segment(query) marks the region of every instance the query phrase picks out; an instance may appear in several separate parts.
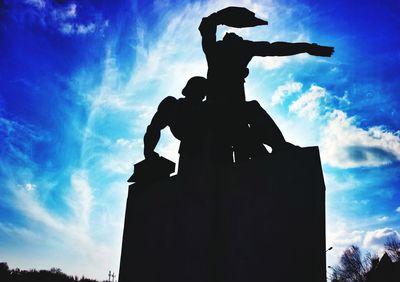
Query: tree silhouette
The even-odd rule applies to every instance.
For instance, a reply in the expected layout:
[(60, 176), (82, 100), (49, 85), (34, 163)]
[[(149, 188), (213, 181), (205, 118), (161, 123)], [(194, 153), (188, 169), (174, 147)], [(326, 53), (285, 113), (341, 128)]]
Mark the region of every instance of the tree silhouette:
[(340, 259), (339, 264), (333, 267), (329, 267), (332, 271), (330, 274), (330, 281), (335, 282), (395, 282), (399, 281), (400, 273), (400, 239), (396, 236), (391, 236), (384, 242), (385, 253), (380, 259), (376, 254), (366, 253), (364, 257), (361, 254), (360, 248), (354, 245), (345, 250)]
[(376, 255), (372, 255), (368, 253), (363, 257), (362, 257), (360, 249), (358, 246), (353, 245), (344, 251), (341, 257), (338, 265), (332, 268), (331, 281), (336, 282), (362, 282), (366, 281), (366, 275), (371, 269), (375, 265), (376, 265), (379, 259)]
[(387, 253), (393, 262), (397, 262), (400, 261), (400, 241), (398, 237), (392, 236), (393, 237), (389, 237), (384, 244), (385, 249)]
[(6, 262), (0, 262), (0, 281), (3, 282), (98, 282), (97, 280), (86, 278), (83, 275), (79, 280), (77, 276), (70, 276), (62, 272), (61, 268), (56, 268), (54, 267), (49, 270), (38, 270), (34, 269), (28, 270), (21, 270), (18, 268), (12, 269), (11, 270)]

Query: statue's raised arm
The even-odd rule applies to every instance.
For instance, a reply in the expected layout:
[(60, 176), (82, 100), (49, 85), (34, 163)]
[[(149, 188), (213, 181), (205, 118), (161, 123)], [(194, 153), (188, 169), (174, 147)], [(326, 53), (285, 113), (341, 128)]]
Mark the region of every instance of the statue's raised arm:
[(252, 27), (262, 25), (268, 25), (267, 21), (257, 18), (254, 13), (245, 8), (239, 7), (228, 7), (203, 18), (199, 27), (202, 38), (202, 46), (207, 60), (208, 66), (207, 78), (210, 86), (207, 100), (211, 100), (222, 103), (226, 102), (235, 103), (245, 101), (244, 83), (249, 71), (247, 67), (251, 60), (255, 56), (289, 56), (303, 53), (307, 53), (314, 56), (330, 57), (334, 51), (334, 47), (324, 46), (302, 42), (300, 43), (278, 42), (273, 42), (261, 41), (257, 42), (246, 40), (234, 33), (226, 33), (222, 40), (216, 40), (217, 26), (221, 24), (237, 28)]
[(202, 37), (202, 46), (205, 53), (211, 52), (216, 42), (216, 36), (217, 26), (222, 24), (228, 26), (239, 28), (248, 27), (252, 27), (262, 25), (268, 25), (267, 21), (255, 17), (255, 13), (243, 7), (235, 7), (231, 6), (233, 7), (228, 7), (221, 10), (208, 16), (203, 18), (199, 27)]

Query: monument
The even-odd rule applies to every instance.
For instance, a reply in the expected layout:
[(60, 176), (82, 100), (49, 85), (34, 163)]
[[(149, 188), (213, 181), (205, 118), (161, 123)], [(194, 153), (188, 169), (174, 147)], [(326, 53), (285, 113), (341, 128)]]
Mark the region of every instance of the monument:
[[(253, 56), (287, 56), (305, 52), (316, 56), (332, 56), (333, 48), (310, 43), (256, 42), (245, 40), (232, 33), (225, 34), (223, 41), (216, 41), (216, 29), (219, 24), (237, 27), (248, 27), (267, 24), (265, 20), (258, 19), (253, 12), (241, 7), (228, 7), (202, 19), (199, 29), (208, 65), (207, 77), (192, 77), (182, 91), (183, 99), (168, 97), (161, 102), (146, 132), (144, 139), (144, 150), (145, 160), (135, 165), (134, 173), (131, 177), (127, 201), (119, 277), (119, 282), (140, 281), (213, 281), (326, 281), (325, 242), (325, 189), (318, 148), (314, 147), (302, 148), (287, 142), (276, 124), (264, 109), (255, 101), (246, 102), (244, 87), (245, 79), (249, 72), (247, 66)], [(181, 141), (178, 174), (171, 177), (176, 164), (156, 154), (155, 149), (160, 137), (161, 130), (168, 126), (176, 138)], [(272, 147), (272, 154), (267, 151), (264, 145)]]

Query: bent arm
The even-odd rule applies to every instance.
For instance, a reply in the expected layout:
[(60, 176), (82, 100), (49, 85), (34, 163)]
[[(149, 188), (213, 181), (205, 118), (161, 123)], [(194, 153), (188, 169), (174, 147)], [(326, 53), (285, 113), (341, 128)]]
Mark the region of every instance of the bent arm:
[(334, 51), (334, 47), (322, 46), (314, 43), (312, 44), (303, 42), (299, 43), (277, 42), (272, 43), (266, 42), (255, 42), (247, 41), (247, 43), (253, 56), (289, 56), (303, 53), (307, 53), (311, 55), (318, 56), (330, 57)]
[(160, 104), (157, 111), (153, 117), (149, 126), (148, 126), (143, 140), (144, 144), (144, 155), (146, 159), (158, 156), (158, 154), (154, 151), (160, 139), (161, 131), (163, 129), (168, 125), (170, 119), (169, 117), (171, 110), (171, 105), (175, 104), (176, 99), (172, 97), (166, 97)]
[(217, 27), (220, 23), (220, 21), (219, 17), (217, 13), (214, 13), (207, 17), (204, 17), (201, 22), (199, 28), (202, 38), (202, 46), (203, 50), (206, 55), (210, 53), (213, 49), (215, 45), (216, 41), (216, 35)]

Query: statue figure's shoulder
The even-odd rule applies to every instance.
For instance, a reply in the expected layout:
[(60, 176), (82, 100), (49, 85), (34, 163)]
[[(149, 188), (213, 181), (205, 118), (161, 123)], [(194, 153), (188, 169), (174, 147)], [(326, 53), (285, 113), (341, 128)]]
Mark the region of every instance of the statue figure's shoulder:
[(170, 96), (168, 96), (162, 100), (158, 107), (158, 111), (168, 111), (173, 108), (176, 107), (177, 103), (178, 103), (178, 99), (175, 99), (177, 98)]

